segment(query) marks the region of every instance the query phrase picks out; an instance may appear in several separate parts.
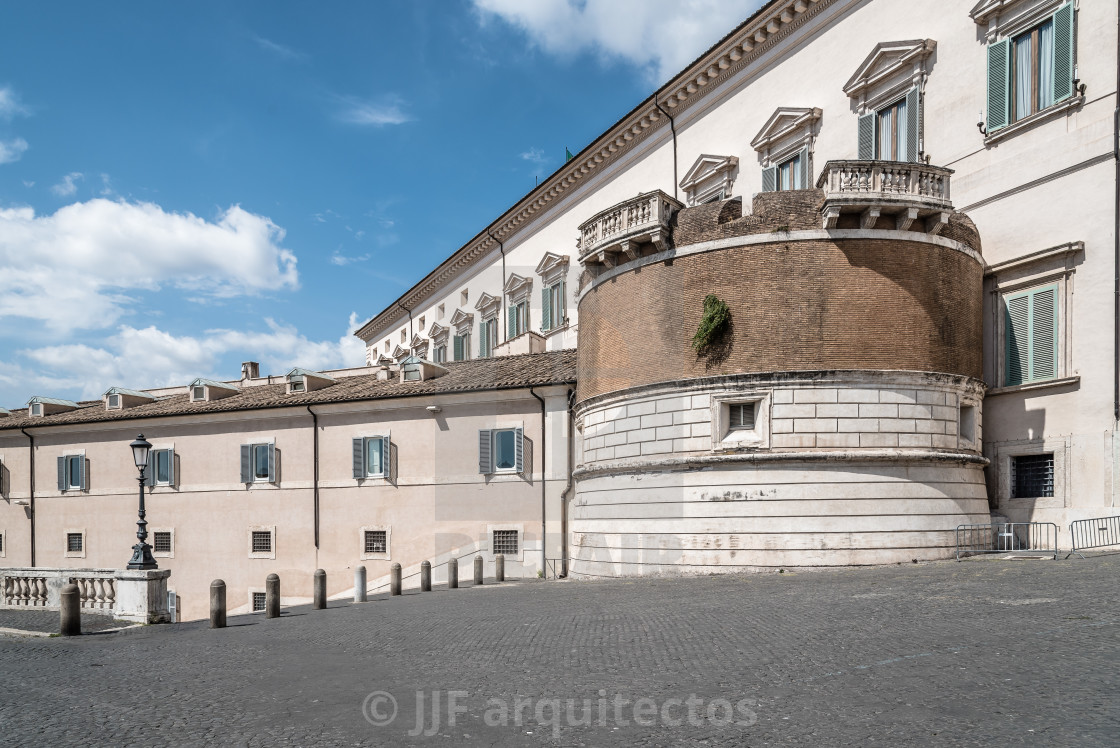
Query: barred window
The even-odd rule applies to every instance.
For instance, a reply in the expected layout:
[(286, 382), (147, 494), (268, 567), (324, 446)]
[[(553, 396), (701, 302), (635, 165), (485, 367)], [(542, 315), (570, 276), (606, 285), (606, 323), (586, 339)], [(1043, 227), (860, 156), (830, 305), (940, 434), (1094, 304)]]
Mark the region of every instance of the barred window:
[(84, 539), (82, 533), (67, 533), (66, 538), (67, 548), (67, 552), (82, 552)]
[(364, 533), (364, 554), (387, 553), (387, 532), (383, 530), (366, 530)]
[(1017, 456), (1012, 458), (1011, 467), (1012, 498), (1025, 498), (1052, 497), (1054, 493), (1054, 457), (1052, 452), (1044, 454)]
[(156, 552), (168, 553), (172, 552), (172, 540), (170, 531), (157, 531), (153, 533), (153, 551)]
[(495, 554), (514, 555), (518, 554), (519, 543), (517, 530), (494, 530), (492, 540), (492, 552)]
[(272, 552), (272, 534), (268, 531), (252, 531), (252, 553), (268, 553)]
[(252, 609), (254, 612), (263, 611), (266, 609), (266, 593), (262, 592), (252, 592)]

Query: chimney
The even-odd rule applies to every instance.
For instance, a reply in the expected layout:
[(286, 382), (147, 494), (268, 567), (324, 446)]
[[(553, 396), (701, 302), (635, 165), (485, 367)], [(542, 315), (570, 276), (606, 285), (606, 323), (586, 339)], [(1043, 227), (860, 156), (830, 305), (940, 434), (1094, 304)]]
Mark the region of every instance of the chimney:
[(249, 361), (242, 364), (242, 381), (244, 381), (259, 378), (259, 362)]

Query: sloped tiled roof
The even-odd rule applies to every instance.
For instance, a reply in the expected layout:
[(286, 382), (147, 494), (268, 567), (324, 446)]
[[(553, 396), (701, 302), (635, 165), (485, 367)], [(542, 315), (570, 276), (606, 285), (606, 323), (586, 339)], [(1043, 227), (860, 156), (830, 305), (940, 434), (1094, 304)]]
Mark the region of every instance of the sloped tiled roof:
[(210, 402), (191, 402), (187, 393), (178, 394), (123, 410), (106, 411), (101, 400), (78, 403), (78, 410), (29, 419), (26, 409), (14, 411), (0, 423), (0, 432), (23, 427), (86, 423), (298, 406), (313, 404), (401, 398), (448, 393), (496, 390), (574, 383), (576, 352), (571, 350), (560, 351), (445, 363), (447, 374), (438, 378), (421, 381), (401, 382), (394, 376), (387, 380), (378, 380), (375, 373), (342, 378), (333, 385), (316, 391), (287, 394), (287, 385), (281, 376), (279, 383), (242, 388), (234, 395)]

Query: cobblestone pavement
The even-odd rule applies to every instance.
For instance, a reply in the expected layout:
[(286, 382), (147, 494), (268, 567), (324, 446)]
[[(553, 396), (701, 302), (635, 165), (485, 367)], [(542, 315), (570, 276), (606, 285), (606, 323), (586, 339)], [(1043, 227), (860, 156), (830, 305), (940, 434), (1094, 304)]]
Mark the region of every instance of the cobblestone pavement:
[[(227, 630), (208, 630), (206, 622), (136, 628), (113, 634), (66, 639), (0, 637), (0, 739), (7, 746), (42, 745), (483, 745), (1112, 746), (1120, 745), (1120, 609), (1120, 555), (1068, 561), (973, 561), (801, 573), (583, 582), (522, 583), (376, 599), (364, 605), (333, 603), (328, 611), (293, 609), (275, 621), (256, 616), (233, 617)], [(395, 720), (383, 727), (371, 724), (395, 713), (390, 701), (376, 691), (396, 698)], [(455, 724), (449, 724), (449, 692), (455, 702)], [(437, 697), (439, 722), (433, 726), (431, 708)]]
[[(24, 609), (0, 610), (0, 630), (24, 631), (44, 633), (58, 633), (60, 628), (60, 614), (58, 610)], [(109, 616), (93, 614), (81, 614), (81, 621), (83, 633), (97, 633), (120, 628), (130, 624), (115, 620)]]

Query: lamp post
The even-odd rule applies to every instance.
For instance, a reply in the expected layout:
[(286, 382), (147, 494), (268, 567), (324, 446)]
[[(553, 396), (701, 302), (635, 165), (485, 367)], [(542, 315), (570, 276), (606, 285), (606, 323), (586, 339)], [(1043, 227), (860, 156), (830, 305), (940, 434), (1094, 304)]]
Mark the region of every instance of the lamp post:
[(137, 524), (138, 529), (136, 534), (139, 541), (133, 548), (133, 555), (126, 568), (132, 570), (149, 570), (159, 568), (152, 554), (151, 546), (146, 542), (147, 530), (144, 484), (149, 452), (152, 446), (141, 433), (130, 445), (135, 463), (139, 471), (139, 518)]

